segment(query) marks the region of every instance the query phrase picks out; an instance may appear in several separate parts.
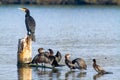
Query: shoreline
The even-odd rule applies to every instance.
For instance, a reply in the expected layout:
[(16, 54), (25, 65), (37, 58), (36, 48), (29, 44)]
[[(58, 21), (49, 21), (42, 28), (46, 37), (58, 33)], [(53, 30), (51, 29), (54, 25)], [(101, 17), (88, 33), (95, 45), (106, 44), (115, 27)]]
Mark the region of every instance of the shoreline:
[(84, 1), (78, 0), (29, 0), (31, 1), (23, 0), (6, 0), (4, 1), (0, 1), (0, 5), (4, 4), (2, 5), (7, 4), (15, 4), (28, 5), (120, 5), (120, 1), (115, 1), (113, 0), (109, 1), (110, 0), (106, 1), (102, 0), (104, 1), (95, 0), (97, 1), (93, 0), (82, 0)]

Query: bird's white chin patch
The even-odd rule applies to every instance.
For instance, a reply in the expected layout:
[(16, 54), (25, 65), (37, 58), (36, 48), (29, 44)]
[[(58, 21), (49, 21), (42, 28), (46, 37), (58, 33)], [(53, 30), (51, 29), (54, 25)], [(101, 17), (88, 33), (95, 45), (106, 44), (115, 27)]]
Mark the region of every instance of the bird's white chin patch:
[(41, 52), (45, 52), (45, 50), (41, 50)]

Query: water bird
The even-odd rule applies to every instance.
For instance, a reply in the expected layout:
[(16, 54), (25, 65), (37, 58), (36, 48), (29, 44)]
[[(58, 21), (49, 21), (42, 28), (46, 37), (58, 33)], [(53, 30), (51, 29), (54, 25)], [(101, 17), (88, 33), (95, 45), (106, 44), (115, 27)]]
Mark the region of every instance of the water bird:
[(39, 48), (38, 50), (38, 54), (34, 57), (31, 63), (33, 64), (36, 63), (36, 64), (40, 63), (44, 64), (42, 63), (50, 63), (50, 61), (48, 57), (49, 57), (49, 53), (46, 53), (43, 48)]
[(61, 53), (58, 51), (57, 52), (55, 56), (54, 53), (52, 49), (48, 49), (50, 53), (49, 58), (52, 64), (52, 66), (55, 66), (56, 67), (61, 65), (57, 64), (61, 61), (62, 57)]
[(93, 67), (96, 72), (98, 72), (98, 74), (114, 74), (111, 72), (107, 72), (100, 66), (96, 63), (96, 59), (93, 59)]
[(52, 60), (55, 58), (55, 59), (59, 64), (60, 60), (61, 62), (62, 56), (61, 54), (58, 50), (55, 56), (54, 53), (52, 49), (48, 49), (50, 53), (49, 57), (51, 61)]
[[(42, 63), (43, 66), (43, 63), (48, 64), (50, 64), (54, 67), (62, 66), (64, 65), (59, 65), (58, 62), (60, 61), (59, 58), (59, 54), (61, 57), (61, 53), (59, 52), (58, 51), (54, 57), (53, 52), (53, 50), (51, 49), (47, 49), (50, 51), (48, 52), (44, 51), (44, 49), (43, 48), (39, 48), (38, 50), (38, 54), (34, 57), (31, 63), (34, 64), (34, 63), (38, 65), (40, 63)], [(60, 57), (60, 59), (61, 59), (61, 58)], [(58, 61), (57, 62), (57, 60), (58, 60)]]
[(65, 63), (70, 69), (74, 69), (85, 70), (87, 69), (87, 66), (85, 62), (82, 58), (77, 58), (71, 61), (70, 58), (70, 54), (66, 54), (65, 57)]
[(30, 13), (29, 9), (25, 8), (18, 8), (21, 10), (25, 12), (26, 13), (25, 16), (25, 22), (27, 31), (27, 35), (29, 35), (31, 37), (32, 41), (35, 41), (35, 28), (36, 24), (34, 19), (31, 15), (30, 17)]

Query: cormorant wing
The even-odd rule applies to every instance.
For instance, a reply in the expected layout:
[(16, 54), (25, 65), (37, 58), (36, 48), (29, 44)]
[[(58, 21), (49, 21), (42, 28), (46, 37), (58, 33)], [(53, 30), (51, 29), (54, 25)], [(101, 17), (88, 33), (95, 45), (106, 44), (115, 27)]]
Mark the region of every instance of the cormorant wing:
[(58, 62), (60, 62), (60, 61), (62, 58), (62, 56), (60, 52), (58, 50), (55, 56), (55, 60)]
[(45, 57), (49, 57), (49, 52), (44, 52)]
[(96, 64), (95, 69), (98, 73), (104, 73), (105, 71), (101, 66), (97, 65)]
[(66, 65), (71, 69), (75, 69), (76, 68), (75, 64), (71, 63), (73, 62), (69, 60), (65, 60)]
[(84, 60), (80, 58), (77, 58), (72, 61), (73, 64), (77, 63), (77, 65), (79, 68), (80, 69), (85, 69), (86, 71), (87, 67), (87, 66)]
[(38, 55), (40, 54), (37, 54), (33, 59), (31, 63), (35, 63), (39, 57)]
[(35, 33), (35, 25), (36, 27), (35, 20), (30, 16), (28, 17), (26, 17), (25, 22), (28, 33), (30, 30), (31, 33)]

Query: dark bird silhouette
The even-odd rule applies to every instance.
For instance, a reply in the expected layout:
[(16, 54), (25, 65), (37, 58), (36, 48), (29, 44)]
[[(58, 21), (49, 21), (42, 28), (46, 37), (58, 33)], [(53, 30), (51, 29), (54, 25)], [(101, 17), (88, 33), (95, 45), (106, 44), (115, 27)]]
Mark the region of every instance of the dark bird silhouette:
[(49, 57), (51, 61), (52, 60), (55, 59), (59, 64), (60, 60), (61, 62), (62, 56), (61, 54), (58, 50), (55, 56), (54, 53), (52, 49), (48, 49), (50, 53)]
[(61, 53), (58, 51), (57, 52), (55, 56), (55, 60), (59, 63), (61, 61), (62, 57)]
[(106, 72), (101, 66), (97, 65), (96, 60), (97, 59), (93, 59), (93, 68), (94, 68), (97, 73), (98, 71), (98, 74), (114, 74), (111, 72)]
[(55, 56), (54, 57), (54, 53), (52, 49), (48, 49), (50, 53), (49, 58), (52, 64), (51, 65), (56, 67), (60, 65), (58, 64), (60, 61), (62, 57), (60, 52), (58, 50)]
[(65, 62), (67, 66), (71, 69), (75, 69), (84, 70), (82, 69), (86, 70), (87, 68), (87, 66), (84, 60), (80, 58), (77, 58), (72, 61), (70, 61), (69, 57), (70, 59), (70, 54), (66, 54), (65, 57)]
[(18, 8), (21, 10), (25, 12), (26, 13), (25, 16), (25, 22), (27, 31), (27, 35), (29, 35), (31, 37), (32, 41), (35, 41), (35, 28), (36, 24), (35, 21), (31, 15), (30, 17), (30, 13), (29, 9), (25, 8)]

